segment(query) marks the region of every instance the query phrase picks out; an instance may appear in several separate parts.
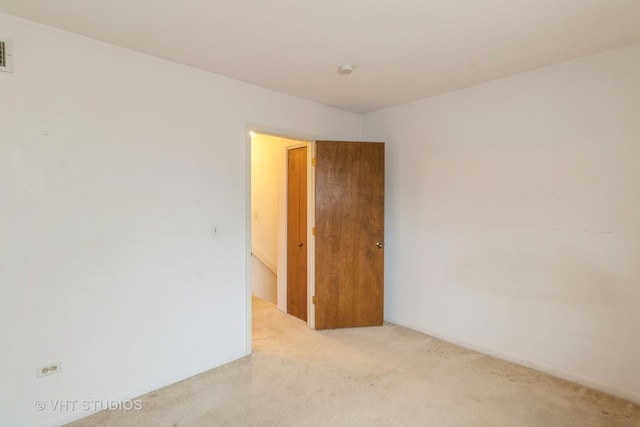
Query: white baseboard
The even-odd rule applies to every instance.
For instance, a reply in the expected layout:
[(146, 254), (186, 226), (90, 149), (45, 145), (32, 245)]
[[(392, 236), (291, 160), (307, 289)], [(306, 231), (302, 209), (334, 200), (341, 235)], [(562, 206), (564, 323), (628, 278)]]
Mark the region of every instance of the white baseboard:
[[(212, 363), (207, 363), (172, 376), (162, 381), (139, 388), (123, 395), (101, 400), (112, 402), (121, 402), (132, 400), (151, 392), (155, 391), (159, 389), (176, 383), (202, 373), (242, 358), (249, 354), (243, 354), (228, 360), (222, 360)], [(67, 424), (90, 416), (101, 411), (95, 410), (93, 411), (75, 411), (37, 425), (37, 427), (59, 427)]]
[(521, 358), (511, 354), (493, 349), (455, 337), (439, 333), (390, 317), (385, 317), (385, 321), (408, 328), (459, 346), (487, 355), (545, 373), (561, 379), (576, 383), (614, 396), (640, 404), (640, 393), (620, 388), (610, 384), (601, 382), (570, 372), (528, 359)]

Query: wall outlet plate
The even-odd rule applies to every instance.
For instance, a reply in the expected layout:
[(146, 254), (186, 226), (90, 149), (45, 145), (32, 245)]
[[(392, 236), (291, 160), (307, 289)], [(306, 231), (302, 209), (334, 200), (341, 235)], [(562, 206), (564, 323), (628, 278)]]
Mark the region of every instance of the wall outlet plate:
[(12, 40), (0, 38), (0, 71), (9, 72), (9, 73), (13, 72), (13, 57)]
[(37, 368), (36, 373), (38, 378), (48, 376), (59, 373), (62, 371), (62, 366), (60, 362), (54, 362)]

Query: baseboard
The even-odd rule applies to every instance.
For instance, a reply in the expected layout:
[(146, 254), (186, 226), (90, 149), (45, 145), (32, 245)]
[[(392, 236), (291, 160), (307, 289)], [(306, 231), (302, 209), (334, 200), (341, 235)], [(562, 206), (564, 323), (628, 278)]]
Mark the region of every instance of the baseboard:
[[(187, 370), (172, 376), (162, 381), (139, 388), (123, 395), (101, 400), (108, 401), (121, 402), (132, 400), (159, 389), (176, 383), (207, 371), (213, 369), (242, 358), (248, 354), (242, 354), (235, 357), (201, 365), (197, 367)], [(94, 411), (76, 411), (47, 421), (36, 425), (36, 427), (58, 427), (90, 416), (101, 411), (97, 410)]]
[(601, 382), (570, 372), (531, 360), (518, 357), (512, 354), (496, 350), (452, 336), (435, 332), (428, 329), (399, 320), (392, 317), (385, 317), (385, 321), (420, 332), (438, 339), (487, 355), (545, 373), (561, 379), (582, 385), (635, 403), (640, 404), (640, 393), (620, 388), (610, 384)]

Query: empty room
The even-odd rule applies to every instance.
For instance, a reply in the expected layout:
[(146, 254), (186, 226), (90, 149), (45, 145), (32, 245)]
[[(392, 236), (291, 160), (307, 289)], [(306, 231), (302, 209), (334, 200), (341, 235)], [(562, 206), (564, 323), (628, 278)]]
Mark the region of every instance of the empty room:
[(0, 426), (575, 426), (640, 426), (640, 14), (637, 0), (369, 0), (198, 1), (194, 0), (0, 0)]

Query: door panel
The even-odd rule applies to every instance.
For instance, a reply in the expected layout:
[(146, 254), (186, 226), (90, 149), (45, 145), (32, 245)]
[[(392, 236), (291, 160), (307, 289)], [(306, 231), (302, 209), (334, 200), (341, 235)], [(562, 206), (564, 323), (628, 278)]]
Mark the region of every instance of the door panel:
[(315, 245), (315, 325), (316, 329), (323, 329), (383, 325), (384, 266), (384, 143), (316, 141), (315, 193), (315, 223), (316, 228)]
[(292, 315), (303, 320), (307, 321), (307, 147), (288, 149), (287, 174), (287, 312)]

